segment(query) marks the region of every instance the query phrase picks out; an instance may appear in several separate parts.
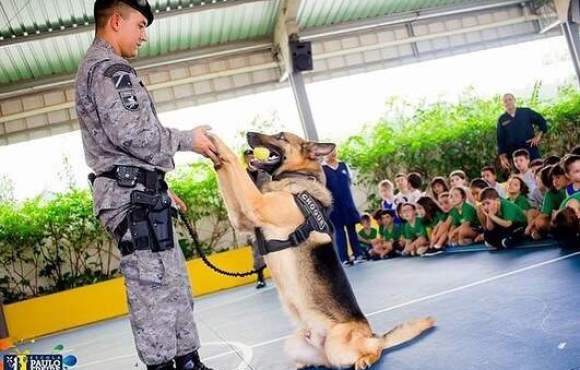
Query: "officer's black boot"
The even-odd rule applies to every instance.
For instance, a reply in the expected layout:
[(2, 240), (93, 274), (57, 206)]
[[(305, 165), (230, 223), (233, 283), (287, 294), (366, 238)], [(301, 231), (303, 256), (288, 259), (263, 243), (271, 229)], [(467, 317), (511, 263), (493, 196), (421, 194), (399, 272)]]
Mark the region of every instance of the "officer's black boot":
[(257, 272), (257, 280), (256, 289), (260, 289), (266, 287), (266, 284), (263, 273), (263, 269), (262, 269)]
[(175, 370), (173, 361), (172, 361), (157, 365), (147, 365), (147, 370)]
[(199, 352), (195, 351), (183, 356), (179, 356), (175, 358), (176, 368), (178, 370), (212, 370), (204, 365), (201, 361), (198, 353)]

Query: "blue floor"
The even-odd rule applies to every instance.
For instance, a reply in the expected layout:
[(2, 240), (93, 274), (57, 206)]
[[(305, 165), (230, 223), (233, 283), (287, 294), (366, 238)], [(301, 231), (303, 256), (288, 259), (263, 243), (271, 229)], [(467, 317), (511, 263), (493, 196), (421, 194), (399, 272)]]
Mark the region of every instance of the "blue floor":
[[(367, 315), (375, 332), (383, 332), (408, 319), (430, 315), (437, 319), (437, 327), (429, 333), (409, 344), (384, 353), (380, 361), (371, 369), (430, 370), (570, 370), (580, 368), (580, 252), (563, 251), (556, 247), (537, 247), (494, 252), (462, 253), (447, 253), (426, 258), (403, 258), (363, 263), (346, 269), (362, 309)], [(244, 369), (285, 370), (294, 368), (283, 352), (284, 339), (293, 332), (293, 327), (282, 311), (275, 290), (271, 286), (259, 292), (249, 286), (196, 300), (196, 316), (203, 344), (201, 354), (207, 364), (216, 370)], [(136, 356), (127, 318), (122, 318), (20, 345), (21, 350), (29, 349), (34, 353), (49, 353), (56, 344), (62, 344), (67, 352), (76, 355), (80, 363), (72, 369), (111, 370), (145, 369)]]

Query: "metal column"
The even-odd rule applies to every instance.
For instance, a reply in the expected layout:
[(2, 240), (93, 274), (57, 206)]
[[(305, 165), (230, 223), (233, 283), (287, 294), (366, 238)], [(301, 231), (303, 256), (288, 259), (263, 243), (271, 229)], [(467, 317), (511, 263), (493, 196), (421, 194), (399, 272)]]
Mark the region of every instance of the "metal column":
[(575, 69), (579, 83), (580, 83), (580, 35), (578, 25), (574, 22), (569, 21), (562, 23), (561, 27), (567, 41), (571, 56)]
[(302, 72), (290, 72), (288, 77), (295, 98), (296, 104), (304, 132), (307, 140), (314, 141), (318, 141), (319, 139), (318, 133), (314, 121), (305, 86), (305, 84)]

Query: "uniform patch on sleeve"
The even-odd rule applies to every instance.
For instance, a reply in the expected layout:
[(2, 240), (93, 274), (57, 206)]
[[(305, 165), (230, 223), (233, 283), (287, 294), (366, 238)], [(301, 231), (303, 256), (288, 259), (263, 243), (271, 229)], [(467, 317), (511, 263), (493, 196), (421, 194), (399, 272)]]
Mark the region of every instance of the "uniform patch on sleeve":
[(129, 89), (130, 90), (121, 91), (120, 90), (119, 95), (122, 101), (123, 105), (125, 109), (133, 111), (138, 109), (139, 108), (139, 104), (136, 96), (133, 90)]
[(134, 69), (128, 65), (120, 63), (118, 63), (107, 68), (103, 74), (111, 79), (117, 91), (118, 90), (121, 101), (125, 109), (133, 111), (137, 110), (139, 107), (139, 103), (137, 97), (133, 88), (133, 84), (131, 80), (131, 74), (135, 75)]

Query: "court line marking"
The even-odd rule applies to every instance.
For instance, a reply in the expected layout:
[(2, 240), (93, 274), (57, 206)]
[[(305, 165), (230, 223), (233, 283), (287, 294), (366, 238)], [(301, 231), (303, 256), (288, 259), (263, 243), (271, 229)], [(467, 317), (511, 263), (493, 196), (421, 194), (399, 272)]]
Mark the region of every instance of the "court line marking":
[[(225, 342), (210, 342), (202, 343), (202, 346), (228, 346), (236, 348), (239, 352), (230, 351), (232, 354), (239, 353), (241, 362), (231, 370), (246, 370), (250, 368), (249, 366), (254, 356), (254, 352), (251, 346), (245, 344), (240, 342), (230, 341)], [(80, 364), (74, 368), (78, 369), (110, 362), (112, 361), (125, 359), (133, 357), (139, 363), (137, 352), (130, 353), (132, 354), (123, 355), (107, 358), (108, 359), (94, 361)], [(207, 361), (208, 359), (204, 357), (203, 361)]]
[[(272, 282), (270, 286), (255, 292), (250, 293), (228, 301), (212, 305), (208, 304), (207, 307), (196, 309), (194, 309), (194, 315), (196, 315), (242, 301), (275, 289), (275, 287)], [(101, 341), (105, 338), (119, 338), (119, 333), (111, 333), (100, 336), (95, 337), (97, 338), (78, 343), (74, 343), (73, 345), (66, 345), (67, 350), (71, 352), (79, 351), (81, 349), (90, 345)], [(63, 332), (51, 334), (38, 339), (33, 339), (25, 344), (33, 344), (36, 342), (43, 342), (51, 338), (76, 332), (80, 328), (74, 328)], [(201, 306), (201, 301), (205, 298), (201, 297), (194, 301), (195, 306)], [(128, 320), (128, 315), (122, 317), (115, 318), (110, 321), (117, 320)], [(88, 325), (86, 329), (101, 324), (100, 322)], [(128, 340), (132, 340), (133, 337), (129, 331), (127, 336)]]
[[(461, 291), (470, 288), (518, 274), (537, 268), (554, 263), (580, 255), (580, 252), (575, 252), (567, 255), (541, 262), (534, 264), (505, 273), (494, 276), (461, 286), (445, 290), (438, 293), (432, 294), (403, 303), (366, 314), (364, 315), (368, 317), (391, 311), (425, 301)], [(293, 335), (288, 335), (257, 343), (250, 346), (253, 349), (273, 344), (291, 337)], [(228, 356), (236, 352), (230, 351), (203, 359), (208, 361)]]

